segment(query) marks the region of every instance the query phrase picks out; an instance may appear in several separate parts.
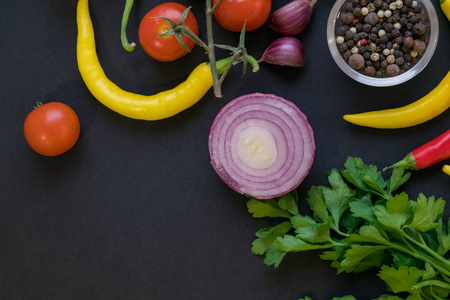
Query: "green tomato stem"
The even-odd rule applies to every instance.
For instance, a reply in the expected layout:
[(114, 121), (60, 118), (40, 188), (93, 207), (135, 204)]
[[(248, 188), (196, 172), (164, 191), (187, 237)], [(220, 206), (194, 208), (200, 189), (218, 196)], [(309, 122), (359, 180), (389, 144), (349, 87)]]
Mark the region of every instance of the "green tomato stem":
[(187, 36), (188, 37), (198, 45), (205, 49), (205, 50), (207, 54), (210, 50), (208, 46), (195, 34), (188, 28), (185, 26), (180, 26), (181, 30), (181, 33)]
[(129, 43), (126, 35), (126, 29), (128, 22), (130, 12), (133, 5), (134, 0), (126, 0), (125, 8), (124, 11), (122, 19), (121, 30), (121, 41), (123, 46), (125, 50), (131, 52), (135, 49), (136, 45), (133, 41), (133, 43)]
[(214, 12), (211, 7), (211, 0), (206, 0), (206, 16), (207, 38), (207, 45), (209, 50), (208, 53), (209, 61), (211, 66), (211, 70), (213, 81), (213, 85), (214, 93), (216, 97), (221, 98), (222, 94), (220, 84), (218, 84), (218, 75), (216, 65), (213, 36), (212, 21), (212, 17)]

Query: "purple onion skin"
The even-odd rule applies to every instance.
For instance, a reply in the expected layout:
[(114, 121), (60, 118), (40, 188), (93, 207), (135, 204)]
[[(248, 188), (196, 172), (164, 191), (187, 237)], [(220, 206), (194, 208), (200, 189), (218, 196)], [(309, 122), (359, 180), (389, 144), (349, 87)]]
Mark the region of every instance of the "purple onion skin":
[(311, 19), (313, 8), (317, 0), (295, 0), (282, 7), (275, 11), (271, 14), (270, 19), (269, 27), (276, 32), (286, 36), (293, 36), (303, 32), (308, 25)]
[(294, 67), (298, 67), (297, 68), (305, 66), (306, 62), (306, 58), (305, 49), (301, 41), (294, 37), (281, 37), (276, 40), (270, 44), (261, 57), (260, 62), (266, 62), (271, 64)]

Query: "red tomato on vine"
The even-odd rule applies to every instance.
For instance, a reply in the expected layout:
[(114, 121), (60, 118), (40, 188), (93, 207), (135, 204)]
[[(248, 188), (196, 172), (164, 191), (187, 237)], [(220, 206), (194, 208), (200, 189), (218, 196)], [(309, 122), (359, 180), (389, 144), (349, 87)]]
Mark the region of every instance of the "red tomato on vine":
[[(164, 17), (169, 19), (176, 23), (179, 21), (183, 13), (187, 8), (183, 5), (171, 2), (167, 2), (156, 6), (145, 15), (140, 24), (139, 31), (139, 39), (143, 48), (148, 55), (157, 60), (166, 62), (175, 60), (189, 53), (180, 44), (174, 35), (163, 37), (156, 37), (170, 31), (172, 26), (165, 20), (157, 18), (160, 17)], [(189, 11), (183, 24), (188, 28), (196, 35), (198, 35), (198, 24), (196, 19), (192, 12)], [(182, 40), (190, 51), (193, 48), (195, 44), (191, 39), (183, 35)]]
[[(245, 21), (246, 21), (246, 31), (251, 31), (260, 27), (265, 23), (269, 16), (271, 11), (271, 0), (223, 0), (214, 12), (215, 17), (222, 27), (231, 31), (237, 32), (241, 31)], [(216, 4), (219, 0), (213, 0), (212, 5)]]
[(38, 153), (47, 156), (57, 156), (67, 151), (73, 147), (77, 141), (80, 133), (80, 122), (75, 112), (68, 105), (57, 102), (52, 102), (39, 106), (29, 113), (24, 122), (24, 135), (26, 140), (30, 147)]

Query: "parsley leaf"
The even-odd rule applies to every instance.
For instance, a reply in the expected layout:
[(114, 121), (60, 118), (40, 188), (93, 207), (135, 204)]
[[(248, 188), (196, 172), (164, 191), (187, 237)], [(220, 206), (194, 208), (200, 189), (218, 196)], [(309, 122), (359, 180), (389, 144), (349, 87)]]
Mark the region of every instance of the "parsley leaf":
[(351, 212), (353, 213), (353, 216), (362, 218), (363, 219), (370, 223), (372, 223), (376, 220), (376, 216), (374, 215), (373, 206), (370, 194), (367, 194), (361, 198), (358, 198), (354, 201), (349, 204)]
[(410, 267), (402, 266), (398, 268), (398, 269), (386, 266), (382, 266), (381, 271), (377, 274), (381, 279), (387, 283), (394, 293), (408, 292), (417, 297), (417, 299), (423, 299), (420, 295), (420, 291), (414, 287), (419, 281), (424, 273), (425, 272), (414, 267)]
[(280, 236), (282, 236), (291, 230), (292, 226), (291, 222), (283, 222), (273, 227), (263, 228), (256, 232), (257, 239), (252, 243), (252, 253), (261, 255), (267, 252), (275, 239)]
[(385, 230), (390, 231), (401, 231), (402, 228), (406, 223), (412, 214), (412, 210), (411, 205), (409, 201), (409, 197), (406, 193), (402, 193), (392, 198), (386, 202), (386, 206), (380, 205), (374, 205), (374, 213), (378, 220), (382, 225)]
[(425, 232), (437, 227), (439, 223), (435, 222), (439, 215), (443, 213), (445, 205), (445, 201), (439, 198), (436, 202), (434, 196), (427, 199), (423, 194), (419, 194), (419, 196), (417, 200), (417, 204), (415, 208), (413, 221), (408, 226), (416, 229), (420, 231)]

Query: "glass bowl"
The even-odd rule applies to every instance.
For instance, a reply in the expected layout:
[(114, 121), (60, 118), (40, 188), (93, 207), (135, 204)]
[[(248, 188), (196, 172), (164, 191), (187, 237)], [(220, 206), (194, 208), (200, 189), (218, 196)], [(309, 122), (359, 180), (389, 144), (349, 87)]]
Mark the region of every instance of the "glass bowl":
[(436, 48), (439, 34), (439, 26), (436, 11), (432, 3), (428, 0), (415, 0), (419, 3), (422, 3), (427, 13), (427, 18), (429, 30), (429, 42), (423, 55), (416, 64), (407, 71), (392, 77), (374, 77), (368, 76), (350, 67), (348, 63), (345, 61), (337, 47), (335, 29), (338, 24), (338, 19), (340, 15), (342, 7), (347, 0), (337, 0), (331, 10), (327, 25), (327, 38), (330, 51), (333, 58), (342, 71), (355, 80), (363, 84), (376, 87), (385, 87), (397, 85), (405, 82), (420, 73), (426, 66), (432, 57)]

